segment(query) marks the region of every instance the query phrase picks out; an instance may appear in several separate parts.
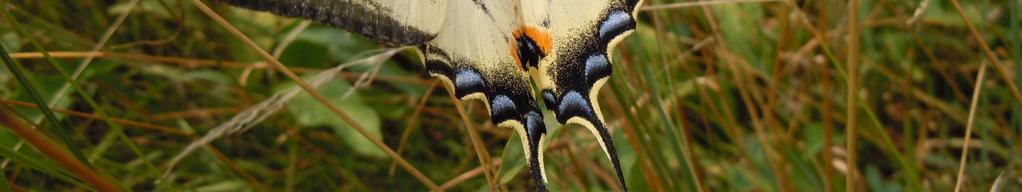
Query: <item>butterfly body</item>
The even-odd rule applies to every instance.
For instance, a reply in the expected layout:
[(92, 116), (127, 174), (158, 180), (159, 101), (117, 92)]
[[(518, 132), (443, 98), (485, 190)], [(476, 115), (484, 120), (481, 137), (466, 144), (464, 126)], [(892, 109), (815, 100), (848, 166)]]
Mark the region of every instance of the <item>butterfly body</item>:
[[(626, 189), (615, 149), (597, 101), (598, 92), (612, 72), (611, 58), (613, 47), (635, 28), (636, 9), (642, 0), (220, 0), (227, 3), (251, 9), (271, 12), (283, 16), (298, 17), (318, 21), (360, 34), (389, 45), (417, 45), (427, 72), (454, 90), (455, 96), (463, 100), (476, 99), (484, 102), (492, 120), (498, 127), (512, 128), (521, 136), (530, 171), (538, 189), (545, 192), (547, 180), (542, 161), (546, 130), (538, 97), (560, 123), (582, 125), (593, 133), (613, 165), (622, 188)], [(538, 94), (533, 91), (532, 82), (541, 90)]]

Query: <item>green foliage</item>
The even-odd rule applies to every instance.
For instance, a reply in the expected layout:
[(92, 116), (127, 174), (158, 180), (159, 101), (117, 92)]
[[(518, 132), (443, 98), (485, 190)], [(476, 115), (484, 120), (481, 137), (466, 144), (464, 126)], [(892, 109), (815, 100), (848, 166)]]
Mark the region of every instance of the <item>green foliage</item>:
[[(361, 136), (351, 127), (335, 116), (331, 111), (314, 100), (313, 97), (306, 93), (302, 93), (294, 98), (287, 107), (299, 125), (306, 127), (315, 126), (330, 126), (341, 141), (351, 146), (357, 154), (373, 157), (380, 158), (386, 157), (384, 152), (380, 149), (372, 145), (369, 140)], [(362, 97), (357, 94), (352, 94), (347, 97), (343, 96), (353, 87), (343, 80), (332, 80), (322, 85), (319, 90), (322, 95), (329, 98), (336, 98), (333, 103), (349, 114), (371, 133), (373, 137), (382, 138), (381, 121), (377, 112), (363, 101)], [(286, 88), (277, 90), (285, 90), (298, 87), (294, 85), (287, 85)]]
[[(862, 43), (859, 67), (860, 106), (846, 106), (847, 1), (793, 1), (807, 18), (785, 2), (722, 4), (640, 12), (638, 28), (614, 52), (614, 74), (599, 97), (603, 114), (608, 120), (630, 191), (743, 191), (842, 191), (847, 184), (873, 191), (947, 191), (954, 187), (969, 105), (979, 64), (995, 59), (984, 57), (978, 41), (985, 41), (1005, 66), (1007, 77), (990, 67), (978, 105), (964, 187), (969, 191), (986, 191), (993, 187), (1006, 191), (1022, 189), (1017, 180), (1022, 174), (1022, 108), (1007, 89), (1006, 80), (1022, 84), (1022, 35), (1018, 1), (962, 0), (965, 15), (984, 37), (977, 41), (948, 1), (932, 1), (915, 24), (905, 24), (922, 1), (862, 0)], [(53, 138), (68, 136), (68, 148), (80, 148), (94, 168), (134, 191), (422, 191), (426, 187), (400, 168), (390, 171), (393, 160), (304, 92), (285, 108), (248, 131), (218, 139), (182, 161), (164, 180), (160, 174), (168, 169), (163, 165), (185, 146), (248, 107), (294, 85), (292, 81), (264, 64), (261, 57), (185, 0), (144, 0), (134, 7), (127, 1), (74, 1), (42, 0), (4, 2), (15, 22), (0, 21), (0, 42), (24, 68), (21, 80), (7, 67), (0, 68), (0, 99)], [(431, 83), (415, 53), (400, 53), (378, 68), (363, 66), (350, 68), (318, 90), (390, 147), (397, 149), (404, 131), (411, 132), (400, 155), (438, 185), (454, 180), (451, 191), (489, 191), (463, 122), (442, 87), (426, 95)], [(300, 21), (206, 2), (265, 50), (283, 49), (278, 60), (303, 76), (366, 56), (359, 53), (384, 46), (329, 26), (312, 23), (291, 40), (287, 34), (299, 28)], [(547, 113), (548, 136), (545, 160), (551, 188), (563, 191), (609, 191), (616, 182), (608, 160), (587, 129), (560, 125)], [(6, 129), (0, 131), (1, 179), (10, 181), (10, 188), (49, 191), (88, 189), (81, 181), (27, 144), (15, 151), (20, 138)], [(481, 104), (468, 102), (469, 117), (493, 159), (502, 161), (489, 172), (509, 191), (531, 190), (532, 186), (517, 132), (493, 126)], [(51, 98), (68, 82), (63, 73), (73, 71), (86, 56), (76, 55), (46, 58), (25, 55), (46, 50), (58, 53), (90, 51), (120, 14), (131, 12), (101, 51), (109, 53), (93, 60), (84, 74), (54, 107), (53, 118), (45, 118), (39, 109), (25, 105)], [(859, 137), (857, 151), (846, 151), (844, 126), (850, 121), (857, 121)], [(368, 86), (352, 87), (358, 77), (378, 69), (379, 73)], [(844, 184), (847, 170), (859, 171), (858, 183)], [(849, 168), (845, 159), (849, 153), (858, 153), (859, 163)], [(409, 120), (423, 97), (428, 97), (417, 119)], [(859, 111), (859, 119), (844, 119), (849, 108)], [(683, 1), (649, 0), (646, 5), (677, 3)], [(52, 131), (66, 122), (68, 132)]]

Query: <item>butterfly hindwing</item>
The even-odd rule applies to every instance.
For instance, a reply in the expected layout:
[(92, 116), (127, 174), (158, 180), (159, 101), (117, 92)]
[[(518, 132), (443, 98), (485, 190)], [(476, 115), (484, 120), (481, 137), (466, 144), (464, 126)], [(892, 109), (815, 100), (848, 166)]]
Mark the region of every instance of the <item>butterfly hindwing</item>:
[[(540, 95), (548, 109), (553, 111), (558, 121), (565, 124), (575, 124), (585, 127), (593, 133), (613, 165), (622, 188), (626, 189), (622, 171), (611, 136), (601, 112), (597, 98), (599, 90), (608, 79), (612, 71), (611, 58), (613, 47), (636, 28), (636, 7), (642, 4), (640, 0), (526, 0), (522, 4), (523, 28), (538, 32), (532, 32), (539, 35), (522, 35), (519, 39), (533, 40), (535, 47), (541, 47), (536, 55), (539, 60), (531, 71), (533, 79), (541, 90)], [(534, 45), (519, 46), (523, 51)], [(520, 58), (523, 62), (535, 60), (530, 58)]]
[(495, 124), (500, 127), (514, 128), (521, 137), (530, 171), (539, 191), (546, 191), (546, 176), (542, 161), (544, 140), (546, 130), (536, 97), (529, 80), (535, 82), (547, 108), (553, 111), (560, 123), (581, 125), (592, 131), (614, 166), (621, 186), (625, 189), (623, 177), (614, 146), (597, 101), (598, 90), (607, 80), (612, 70), (610, 54), (615, 45), (635, 28), (636, 7), (641, 4), (641, 0), (218, 0), (238, 6), (288, 16), (314, 20), (360, 34), (389, 45), (417, 45), (427, 72), (455, 90), (455, 96), (463, 100), (482, 100)]
[(526, 68), (519, 65), (514, 54), (510, 54), (513, 49), (512, 35), (519, 25), (519, 21), (516, 16), (516, 2), (501, 0), (482, 0), (459, 4), (450, 4), (446, 13), (444, 25), (436, 38), (420, 48), (424, 56), (426, 68), (428, 72), (455, 88), (455, 95), (463, 100), (476, 99), (484, 101), (490, 113), (492, 121), (499, 127), (512, 128), (522, 137), (522, 142), (534, 181), (540, 191), (546, 191), (546, 179), (542, 165), (542, 143), (546, 130), (538, 103), (534, 96)]

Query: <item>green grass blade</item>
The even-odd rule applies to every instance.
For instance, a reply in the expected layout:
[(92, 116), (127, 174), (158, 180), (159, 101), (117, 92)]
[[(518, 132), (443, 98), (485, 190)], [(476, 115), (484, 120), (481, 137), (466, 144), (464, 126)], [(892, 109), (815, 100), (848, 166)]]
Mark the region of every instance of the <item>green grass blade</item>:
[[(107, 145), (102, 145), (96, 150), (92, 158), (87, 158), (76, 146), (72, 146), (68, 143), (70, 150), (82, 161), (91, 167), (90, 159), (96, 159), (100, 153), (105, 152), (105, 147), (111, 142), (115, 139), (119, 140), (128, 147), (128, 149), (144, 162), (149, 171), (155, 173), (157, 169), (154, 164), (149, 161), (139, 147), (129, 138), (123, 132), (124, 128), (119, 124), (114, 123), (110, 121), (106, 112), (105, 108), (98, 104), (89, 93), (82, 88), (81, 84), (58, 64), (59, 62), (49, 55), (49, 51), (44, 47), (34, 38), (20, 27), (20, 25), (8, 12), (3, 15), (8, 21), (16, 32), (27, 39), (32, 46), (42, 52), (48, 64), (58, 71), (60, 76), (66, 80), (73, 90), (81, 96), (85, 100), (88, 105), (94, 109), (97, 116), (101, 117), (106, 125), (112, 128), (107, 134), (102, 144), (106, 143)], [(49, 107), (42, 106), (49, 106), (45, 102), (42, 104), (37, 103), (41, 110), (45, 110), (50, 111)], [(71, 129), (66, 129), (65, 134), (70, 135), (74, 131)], [(54, 99), (59, 99), (59, 97), (54, 97)], [(57, 93), (58, 96), (63, 93)], [(61, 137), (70, 137), (62, 135)]]
[[(25, 89), (37, 106), (48, 106), (46, 101), (40, 96), (39, 92), (29, 80), (18, 63), (11, 58), (5, 48), (0, 44), (0, 57), (2, 57), (4, 63), (14, 75), (21, 86)], [(88, 162), (78, 146), (73, 143), (70, 136), (74, 131), (67, 125), (60, 121), (48, 107), (39, 107), (39, 109), (44, 115), (47, 120), (56, 128), (55, 132), (62, 141), (77, 158), (87, 164)], [(9, 19), (10, 19), (9, 15), (5, 11), (4, 15)]]
[[(13, 162), (24, 166), (60, 180), (82, 187), (88, 187), (75, 178), (72, 174), (61, 168), (52, 162), (47, 160), (40, 160), (42, 157), (32, 157), (12, 150), (10, 146), (0, 147), (0, 155), (11, 160)], [(7, 181), (5, 177), (4, 184)]]
[[(660, 99), (659, 86), (657, 82), (653, 78), (652, 66), (646, 65), (646, 67), (642, 67), (643, 78), (648, 82), (650, 93), (652, 96), (654, 105), (651, 106), (663, 122), (659, 122), (667, 132), (670, 139), (673, 139), (674, 145), (670, 145), (670, 147), (676, 156), (677, 155), (684, 157), (679, 160), (682, 168), (681, 172), (688, 175), (681, 186), (690, 187), (696, 187), (700, 185), (691, 160), (690, 154), (683, 151), (684, 145), (687, 141), (684, 137), (680, 135), (668, 116), (663, 109), (663, 104)], [(683, 124), (681, 129), (684, 129)]]

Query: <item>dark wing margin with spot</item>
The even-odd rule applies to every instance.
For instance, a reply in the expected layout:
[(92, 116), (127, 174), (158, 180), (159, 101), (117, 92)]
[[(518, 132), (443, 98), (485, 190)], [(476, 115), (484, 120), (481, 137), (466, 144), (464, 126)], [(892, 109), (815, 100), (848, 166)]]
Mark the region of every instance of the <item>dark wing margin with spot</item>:
[(481, 100), (489, 112), (491, 121), (498, 127), (514, 129), (522, 139), (523, 148), (530, 165), (530, 171), (539, 191), (545, 191), (545, 176), (538, 160), (541, 155), (542, 141), (547, 131), (543, 120), (543, 116), (528, 76), (528, 71), (516, 64), (516, 60), (511, 51), (512, 35), (519, 25), (515, 11), (518, 1), (506, 0), (464, 0), (456, 1), (452, 0), (448, 6), (443, 26), (437, 36), (418, 48), (423, 55), (426, 71), (452, 88), (456, 97), (463, 100)]
[(609, 78), (612, 71), (611, 57), (614, 47), (636, 28), (637, 7), (641, 5), (642, 0), (612, 0), (609, 7), (600, 12), (600, 18), (592, 18), (596, 21), (586, 21), (588, 25), (580, 30), (572, 30), (571, 38), (555, 44), (555, 52), (556, 58), (542, 73), (549, 75), (552, 82), (541, 90), (541, 95), (547, 107), (553, 111), (558, 121), (567, 124), (577, 124), (585, 127), (591, 131), (600, 143), (611, 162), (617, 174), (619, 183), (623, 189), (627, 190), (623, 174), (608, 126), (601, 113), (598, 101), (597, 94), (602, 86)]
[[(434, 14), (445, 10), (446, 0), (214, 0), (253, 10), (270, 12), (280, 16), (294, 17), (316, 21), (366, 36), (376, 41), (390, 45), (418, 45), (426, 42), (435, 37), (439, 29), (443, 14)], [(434, 15), (428, 18), (427, 15)]]

